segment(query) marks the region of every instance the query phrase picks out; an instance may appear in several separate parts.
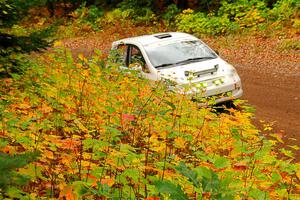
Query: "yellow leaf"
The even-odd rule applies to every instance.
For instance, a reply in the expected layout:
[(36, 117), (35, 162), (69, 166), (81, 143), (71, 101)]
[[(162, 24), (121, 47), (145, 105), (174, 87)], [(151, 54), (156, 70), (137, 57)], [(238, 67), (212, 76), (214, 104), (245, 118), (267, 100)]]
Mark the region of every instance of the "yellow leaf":
[(88, 131), (88, 129), (77, 119), (75, 119), (74, 122), (80, 130), (84, 132), (85, 133), (89, 132)]
[(89, 75), (89, 71), (88, 70), (84, 70), (82, 73), (83, 76), (88, 77)]
[(87, 160), (91, 158), (91, 154), (86, 152), (82, 152), (84, 153), (82, 155), (83, 159)]
[(181, 137), (177, 137), (174, 141), (175, 147), (180, 148), (185, 148), (185, 143), (186, 141), (182, 138)]
[(68, 127), (63, 127), (64, 132), (69, 133), (70, 133), (74, 130), (72, 128)]
[(18, 108), (21, 109), (28, 109), (32, 107), (27, 103), (20, 103), (22, 104), (18, 104)]
[(266, 126), (265, 128), (264, 126), (264, 131), (271, 131), (273, 128), (270, 126)]
[(81, 52), (78, 56), (78, 57), (80, 60), (84, 60), (84, 56)]
[(140, 164), (141, 163), (139, 159), (136, 158), (132, 160), (132, 164)]
[(288, 146), (297, 151), (300, 149), (300, 147), (296, 145), (288, 145)]
[(284, 142), (282, 139), (283, 136), (280, 134), (270, 134), (270, 136), (271, 136), (281, 143), (285, 143)]
[(54, 42), (53, 46), (56, 47), (62, 46), (62, 41), (58, 40)]

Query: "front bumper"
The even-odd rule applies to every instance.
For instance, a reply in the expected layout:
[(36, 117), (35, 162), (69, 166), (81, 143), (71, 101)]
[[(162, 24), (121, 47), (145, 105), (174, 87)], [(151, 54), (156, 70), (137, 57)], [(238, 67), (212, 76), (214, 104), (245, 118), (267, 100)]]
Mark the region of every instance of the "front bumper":
[(243, 91), (240, 79), (237, 80), (231, 81), (229, 83), (216, 86), (209, 87), (205, 90), (201, 92), (195, 92), (195, 90), (192, 94), (192, 99), (200, 103), (198, 104), (200, 105), (204, 105), (202, 106), (220, 103), (233, 100), (239, 98), (243, 95)]
[(230, 96), (223, 96), (222, 98), (222, 96), (218, 98), (215, 99), (215, 103), (219, 103), (228, 101), (233, 100), (239, 98), (243, 95), (243, 91), (241, 87), (238, 89), (236, 89), (232, 91), (232, 95)]
[(216, 104), (225, 102), (240, 98), (243, 94), (243, 92), (242, 88), (241, 88), (234, 90), (228, 93), (231, 93), (231, 95), (227, 95), (226, 93), (222, 93), (217, 95), (207, 97), (199, 98), (192, 98), (193, 101), (197, 102), (198, 106), (202, 107), (206, 106), (210, 106)]

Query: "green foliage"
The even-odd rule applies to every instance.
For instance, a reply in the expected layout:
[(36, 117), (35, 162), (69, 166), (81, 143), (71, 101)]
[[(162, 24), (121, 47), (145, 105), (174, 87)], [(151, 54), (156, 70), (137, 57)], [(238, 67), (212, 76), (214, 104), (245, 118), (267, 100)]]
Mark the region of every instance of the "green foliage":
[(299, 31), (300, 27), (300, 19), (294, 19), (293, 21), (292, 19), (293, 25), (292, 26), (296, 29), (298, 29)]
[(21, 174), (17, 172), (17, 169), (22, 168), (24, 167), (37, 158), (39, 154), (37, 153), (28, 153), (10, 156), (10, 155), (3, 153), (0, 152), (0, 192), (3, 192), (9, 188), (15, 186), (25, 185), (30, 179), (30, 177)]
[(46, 0), (0, 0), (0, 27), (3, 26), (10, 26), (14, 24), (25, 15), (29, 8), (35, 6), (45, 5)]
[(177, 4), (172, 4), (168, 6), (166, 10), (162, 15), (162, 19), (163, 19), (165, 24), (168, 26), (173, 25), (175, 21), (176, 16), (182, 11), (175, 5)]
[(298, 0), (279, 0), (279, 2), (278, 0), (271, 11), (270, 9), (270, 17), (272, 17), (274, 21), (278, 21), (282, 22), (289, 21), (297, 15), (299, 15), (300, 3)]
[(100, 30), (101, 25), (100, 22), (102, 16), (103, 18), (104, 13), (103, 9), (98, 7), (94, 5), (90, 6), (91, 7), (86, 7), (86, 3), (84, 2), (81, 6), (74, 11), (73, 16), (76, 20), (75, 21), (78, 25), (82, 25), (83, 24), (91, 27), (92, 29), (92, 30), (96, 31)]
[(18, 11), (15, 5), (13, 0), (0, 0), (0, 27), (5, 26), (9, 26), (15, 22), (18, 18)]
[(14, 0), (14, 3), (17, 8), (20, 8), (18, 9), (24, 12), (27, 12), (28, 10), (29, 9), (33, 7), (45, 6), (48, 0)]
[(225, 1), (223, 1), (218, 13), (219, 16), (226, 16), (232, 21), (234, 21), (238, 23), (240, 27), (252, 27), (257, 25), (260, 23), (264, 22), (267, 15), (268, 10), (267, 6), (265, 2), (260, 0), (253, 0), (249, 1), (245, 0), (240, 0), (238, 1), (234, 1), (233, 3), (229, 3)]
[[(233, 191), (228, 188), (230, 184), (231, 179), (231, 175), (228, 174), (226, 178), (222, 180), (220, 180), (217, 174), (217, 173), (206, 167), (202, 167), (202, 166), (194, 168), (193, 170), (188, 168), (185, 164), (181, 162), (178, 166), (174, 167), (177, 171), (188, 179), (196, 189), (195, 190), (200, 194), (210, 193), (212, 199), (233, 199), (234, 197), (234, 191)], [(223, 162), (227, 158), (222, 157)], [(215, 165), (217, 165), (216, 162)]]
[(157, 18), (156, 14), (153, 11), (152, 6), (153, 2), (151, 1), (125, 0), (127, 1), (123, 1), (117, 6), (119, 7), (115, 9), (107, 14), (105, 19), (103, 21), (105, 22), (103, 23), (114, 24), (117, 22), (123, 22), (126, 20), (131, 20), (135, 25), (144, 24), (151, 24), (155, 22), (156, 22)]
[[(271, 29), (281, 29), (286, 26), (290, 26), (295, 28), (299, 27), (298, 23), (300, 3), (296, 0), (280, 0), (276, 1), (262, 0), (246, 0), (228, 1), (230, 0), (216, 1), (209, 0), (184, 3), (184, 1), (179, 1), (174, 4), (170, 1), (148, 1), (130, 0), (109, 2), (114, 7), (104, 15), (104, 9), (98, 5), (108, 5), (106, 1), (78, 1), (70, 0), (64, 1), (58, 0), (44, 1), (37, 1), (19, 0), (15, 1), (7, 0), (1, 0), (0, 6), (2, 11), (0, 17), (2, 24), (11, 25), (22, 15), (27, 12), (31, 8), (41, 6), (47, 7), (52, 14), (57, 10), (62, 9), (65, 15), (70, 11), (76, 10), (67, 16), (72, 16), (71, 21), (67, 20), (68, 27), (59, 33), (66, 31), (71, 35), (78, 30), (83, 32), (98, 31), (106, 24), (113, 25), (117, 23), (126, 24), (130, 21), (129, 25), (150, 25), (155, 24), (161, 19), (167, 27), (177, 28), (180, 31), (184, 31), (197, 34), (220, 35), (245, 30), (263, 30), (269, 27)], [(180, 8), (188, 8), (190, 5), (194, 10), (190, 8), (180, 13)]]
[(194, 33), (199, 35), (202, 34), (218, 35), (233, 31), (237, 29), (239, 27), (237, 23), (232, 22), (225, 16), (219, 17), (211, 15), (207, 15), (204, 13), (199, 12), (195, 12), (191, 10), (185, 10), (183, 13), (177, 16), (176, 23), (179, 31)]
[(246, 1), (248, 0), (239, 0), (237, 1), (221, 1), (221, 5), (217, 11), (207, 14), (200, 12), (195, 12), (190, 9), (185, 10), (177, 16), (176, 24), (179, 30), (199, 34), (205, 34), (214, 35), (230, 33), (247, 28), (255, 30), (259, 28), (264, 28), (268, 25), (273, 25), (279, 27), (280, 24), (289, 24), (293, 23), (297, 25), (297, 13), (299, 13), (299, 1), (291, 0), (282, 0), (277, 2), (272, 9), (269, 8), (266, 1), (256, 0)]
[(184, 193), (180, 187), (173, 184), (172, 182), (168, 181), (157, 181), (156, 180), (155, 185), (159, 193), (168, 194), (168, 198), (169, 197), (174, 200), (188, 200), (188, 198), (186, 194)]
[(34, 51), (39, 51), (47, 47), (51, 44), (51, 41), (47, 41), (46, 38), (50, 36), (53, 32), (55, 24), (47, 28), (33, 32), (28, 34), (26, 30), (19, 26), (15, 25), (9, 34), (0, 32), (0, 78), (10, 76), (14, 73), (22, 74), (26, 69), (28, 67), (26, 55), (27, 54)]
[[(27, 7), (27, 2), (30, 5), (35, 5), (39, 2), (35, 1), (25, 1), (19, 0), (15, 1), (5, 0), (0, 0), (0, 5), (1, 11), (0, 16), (0, 78), (12, 76), (12, 74), (16, 73), (21, 74), (25, 71), (28, 65), (26, 63), (26, 54), (34, 51), (38, 51), (45, 48), (49, 46), (51, 42), (47, 39), (53, 32), (57, 24), (55, 23), (48, 27), (33, 31), (29, 30), (18, 24), (18, 19), (24, 16), (24, 13)], [(7, 28), (8, 25), (12, 28)]]
[(191, 170), (182, 162), (180, 162), (178, 166), (175, 167), (175, 168), (179, 173), (188, 178), (189, 181), (193, 183), (194, 186), (199, 188), (200, 187), (200, 183), (199, 182), (197, 173)]
[(176, 199), (203, 198), (222, 199), (261, 197), (263, 190), (265, 196), (271, 199), (292, 197), (298, 187), (299, 163), (293, 163), (293, 154), (288, 150), (281, 149), (282, 161), (274, 151), (276, 142), (282, 139), (277, 135), (274, 140), (266, 140), (251, 123), (253, 114), (242, 110), (229, 109), (227, 113), (215, 113), (213, 108), (200, 108), (186, 96), (167, 91), (167, 87), (161, 82), (151, 82), (140, 77), (135, 70), (119, 70), (119, 67), (107, 60), (104, 68), (100, 51), (89, 60), (82, 55), (75, 59), (71, 56), (71, 52), (65, 49), (60, 49), (53, 53), (41, 55), (35, 61), (33, 57), (30, 67), (23, 76), (14, 76), (1, 82), (1, 136), (5, 141), (0, 142), (0, 151), (12, 155), (22, 152), (38, 151), (42, 153), (35, 163), (31, 163), (19, 170), (20, 174), (31, 177), (31, 184), (27, 187), (9, 187), (5, 192), (5, 196), (13, 196), (12, 191), (17, 191), (34, 197), (37, 190), (42, 198), (74, 198), (133, 199), (158, 197)]
[(138, 10), (144, 7), (148, 8), (152, 8), (153, 6), (154, 1), (152, 0), (144, 1), (146, 0), (126, 0), (122, 1), (118, 6), (122, 9), (121, 10), (133, 9), (137, 11), (138, 13), (137, 9)]
[(279, 43), (277, 47), (278, 49), (283, 51), (284, 50), (300, 50), (300, 41), (295, 39), (285, 39), (283, 40)]
[(137, 9), (127, 8), (125, 9), (117, 8), (112, 11), (107, 13), (105, 18), (103, 19), (103, 23), (110, 24), (114, 24), (117, 22), (124, 22), (130, 20), (135, 25), (144, 24), (148, 24), (148, 25), (156, 22), (157, 18), (153, 11), (149, 8), (145, 7), (144, 7)]

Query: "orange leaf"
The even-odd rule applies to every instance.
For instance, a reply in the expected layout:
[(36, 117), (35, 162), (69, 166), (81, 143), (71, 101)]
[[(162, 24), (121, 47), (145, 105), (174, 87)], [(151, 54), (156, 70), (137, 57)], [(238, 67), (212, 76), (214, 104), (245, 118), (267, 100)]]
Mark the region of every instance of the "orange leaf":
[(59, 198), (59, 200), (76, 200), (77, 198), (76, 194), (73, 192), (73, 186), (68, 186), (60, 193)]
[(114, 183), (114, 179), (110, 178), (103, 178), (103, 180), (102, 178), (100, 182), (102, 182), (100, 183), (104, 185), (105, 184), (106, 184), (111, 187)]
[(149, 197), (144, 200), (160, 200), (160, 197)]

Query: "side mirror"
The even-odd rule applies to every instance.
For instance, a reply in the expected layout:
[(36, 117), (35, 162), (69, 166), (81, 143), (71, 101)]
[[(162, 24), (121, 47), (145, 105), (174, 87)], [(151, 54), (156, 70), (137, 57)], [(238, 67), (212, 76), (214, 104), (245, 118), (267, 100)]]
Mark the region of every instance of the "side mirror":
[(134, 63), (129, 65), (129, 69), (137, 71), (142, 71), (142, 66), (137, 63)]
[(215, 50), (215, 52), (219, 57), (220, 54), (218, 50)]

